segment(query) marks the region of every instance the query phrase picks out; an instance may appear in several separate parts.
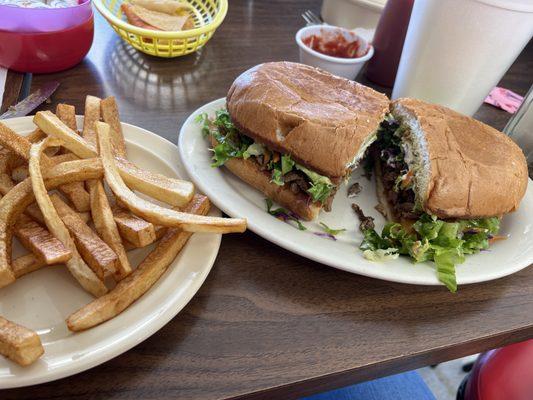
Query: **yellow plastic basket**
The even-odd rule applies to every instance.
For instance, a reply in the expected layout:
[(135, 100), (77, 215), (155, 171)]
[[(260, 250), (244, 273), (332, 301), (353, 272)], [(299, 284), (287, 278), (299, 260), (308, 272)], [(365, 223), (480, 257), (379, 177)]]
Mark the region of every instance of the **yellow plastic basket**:
[(193, 15), (195, 27), (193, 29), (173, 32), (148, 30), (129, 24), (122, 14), (121, 7), (123, 0), (93, 0), (93, 4), (119, 35), (124, 40), (139, 51), (155, 56), (168, 58), (182, 56), (193, 52), (204, 46), (224, 19), (228, 8), (228, 0), (187, 0), (194, 10)]

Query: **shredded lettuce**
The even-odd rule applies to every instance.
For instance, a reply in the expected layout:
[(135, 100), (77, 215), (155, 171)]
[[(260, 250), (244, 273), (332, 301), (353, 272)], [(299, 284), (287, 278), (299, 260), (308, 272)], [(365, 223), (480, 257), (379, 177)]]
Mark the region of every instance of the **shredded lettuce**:
[(451, 222), (441, 220), (424, 213), (413, 225), (412, 233), (407, 231), (402, 225), (395, 223), (386, 224), (380, 236), (374, 229), (367, 229), (363, 231), (364, 238), (360, 246), (365, 258), (372, 260), (381, 260), (389, 258), (395, 255), (408, 255), (416, 262), (431, 261), (435, 263), (439, 280), (452, 292), (457, 291), (457, 285), (455, 271), (455, 266), (464, 262), (466, 254), (474, 254), (489, 247), (489, 239), (499, 231), (499, 219), (495, 217)]
[(373, 251), (371, 250), (367, 250), (363, 251), (363, 255), (367, 260), (378, 262), (391, 260), (396, 259), (400, 256), (399, 255), (396, 248), (390, 248), (388, 249), (378, 249)]
[(280, 169), (274, 168), (273, 170), (272, 168), (271, 178), (271, 182), (279, 186), (283, 186), (285, 182), (284, 183), (282, 171)]
[(330, 197), (331, 193), (335, 186), (332, 183), (330, 179), (306, 168), (299, 164), (295, 164), (295, 168), (306, 174), (311, 181), (311, 186), (308, 190), (308, 193), (312, 196), (313, 201), (323, 203)]
[(289, 155), (284, 154), (281, 158), (281, 170), (283, 175), (287, 174), (288, 173), (292, 170), (295, 165), (295, 163)]
[(272, 215), (281, 220), (287, 222), (294, 222), (297, 224), (297, 228), (302, 231), (308, 229), (301, 222), (298, 216), (291, 212), (283, 208), (272, 209), (273, 203), (271, 199), (267, 198), (265, 200), (268, 214)]
[[(251, 138), (240, 134), (232, 122), (229, 114), (226, 109), (220, 109), (215, 112), (215, 117), (210, 119), (206, 112), (196, 116), (195, 122), (201, 124), (201, 130), (204, 137), (211, 135), (219, 143), (211, 150), (213, 153), (213, 160), (212, 167), (219, 167), (225, 164), (229, 160), (233, 158), (240, 158), (247, 159), (251, 157), (257, 157), (265, 154), (267, 150), (263, 145), (254, 142)], [(307, 191), (314, 202), (319, 202), (323, 204), (330, 196), (335, 187), (329, 178), (321, 175), (298, 164), (288, 154), (283, 154), (280, 161), (275, 162), (271, 160), (268, 164), (267, 169), (271, 174), (271, 182), (282, 187), (285, 184), (283, 176), (296, 169), (304, 173), (309, 178), (310, 186)]]
[(325, 232), (329, 235), (335, 236), (341, 233), (346, 231), (347, 230), (343, 228), (339, 229), (334, 229), (329, 227), (323, 222), (319, 222), (319, 224), (324, 231)]
[(252, 143), (243, 153), (243, 159), (247, 159), (252, 156), (257, 156), (262, 155), (266, 152), (265, 151), (264, 147), (260, 144), (256, 143)]

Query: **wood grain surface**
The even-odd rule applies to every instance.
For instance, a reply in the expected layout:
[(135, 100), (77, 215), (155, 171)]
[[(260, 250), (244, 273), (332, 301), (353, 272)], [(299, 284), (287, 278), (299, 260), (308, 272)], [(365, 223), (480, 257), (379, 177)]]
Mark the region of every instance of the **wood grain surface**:
[[(451, 359), (533, 337), (533, 267), (494, 282), (462, 286), (456, 294), (450, 294), (444, 287), (424, 287), (390, 283), (342, 272), (295, 255), (249, 232), (239, 235), (224, 235), (219, 257), (203, 287), (181, 313), (157, 333), (131, 350), (102, 365), (69, 378), (33, 387), (2, 391), (0, 399), (218, 399), (235, 398), (258, 399), (290, 399)], [(260, 62), (275, 60), (297, 60), (298, 54), (293, 35), (302, 24), (300, 13), (309, 8), (319, 12), (320, 1), (243, 1), (231, 0), (227, 19), (201, 53), (173, 60), (164, 60), (142, 55), (123, 43), (100, 17), (96, 18), (96, 36), (90, 55), (77, 67), (62, 73), (33, 77), (34, 88), (54, 78), (62, 82), (49, 108), (60, 102), (75, 104), (80, 112), (85, 95), (116, 96), (123, 120), (150, 130), (176, 143), (179, 126), (193, 110), (211, 100), (224, 96), (233, 79), (244, 70)], [(500, 84), (523, 95), (532, 83), (533, 48), (530, 44)], [(505, 112), (484, 104), (476, 116), (501, 130), (511, 115)]]

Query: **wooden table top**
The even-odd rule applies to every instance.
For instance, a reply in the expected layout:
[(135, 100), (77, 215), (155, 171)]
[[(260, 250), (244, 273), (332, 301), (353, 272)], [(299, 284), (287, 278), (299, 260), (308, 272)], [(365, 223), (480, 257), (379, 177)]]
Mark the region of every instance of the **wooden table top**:
[[(227, 398), (290, 399), (471, 354), (533, 337), (533, 267), (497, 281), (460, 287), (458, 293), (452, 294), (442, 287), (422, 287), (380, 281), (340, 271), (300, 257), (248, 232), (244, 234), (225, 235), (216, 262), (204, 285), (182, 312), (157, 333), (131, 350), (102, 365), (72, 377), (34, 387), (3, 391), (1, 399), (43, 399), (55, 397), (82, 399), (223, 399)], [(297, 60), (298, 54), (293, 35), (302, 24), (300, 13), (309, 8), (319, 12), (320, 1), (273, 0), (268, 2), (231, 0), (227, 19), (201, 53), (172, 60), (158, 59), (142, 55), (123, 43), (100, 17), (96, 18), (96, 35), (90, 55), (77, 67), (58, 74), (33, 76), (33, 89), (54, 78), (62, 83), (48, 108), (59, 102), (75, 104), (81, 114), (85, 94), (117, 97), (123, 121), (141, 126), (176, 143), (179, 126), (193, 110), (209, 101), (224, 96), (234, 78), (245, 69), (261, 62), (275, 60)], [(533, 47), (529, 46), (505, 77), (501, 85), (523, 95), (532, 83), (530, 73), (533, 68)], [(484, 105), (476, 116), (501, 130), (510, 116), (503, 111)]]

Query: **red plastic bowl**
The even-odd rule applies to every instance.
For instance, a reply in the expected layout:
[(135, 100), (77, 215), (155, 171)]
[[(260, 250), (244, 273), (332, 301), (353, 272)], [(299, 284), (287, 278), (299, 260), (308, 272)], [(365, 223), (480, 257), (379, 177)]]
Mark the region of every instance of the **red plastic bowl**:
[(93, 15), (90, 0), (81, 0), (78, 6), (63, 8), (46, 9), (42, 8), (24, 8), (5, 5), (0, 5), (0, 59), (0, 65), (19, 72), (43, 73), (55, 72), (70, 68), (80, 62), (88, 52), (92, 44), (94, 31)]

